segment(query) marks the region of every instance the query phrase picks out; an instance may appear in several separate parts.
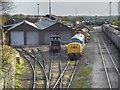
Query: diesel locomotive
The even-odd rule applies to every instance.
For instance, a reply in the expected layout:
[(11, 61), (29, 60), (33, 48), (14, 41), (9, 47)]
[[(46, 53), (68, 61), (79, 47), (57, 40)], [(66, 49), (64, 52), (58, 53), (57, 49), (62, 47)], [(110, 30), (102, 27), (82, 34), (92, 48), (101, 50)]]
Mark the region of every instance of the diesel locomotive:
[(60, 51), (61, 47), (61, 40), (59, 35), (53, 35), (52, 34), (50, 43), (49, 48), (51, 52), (56, 53)]
[(69, 40), (67, 47), (67, 52), (68, 56), (70, 59), (71, 60), (77, 60), (82, 54), (84, 46), (85, 38), (83, 34), (79, 33), (75, 35)]

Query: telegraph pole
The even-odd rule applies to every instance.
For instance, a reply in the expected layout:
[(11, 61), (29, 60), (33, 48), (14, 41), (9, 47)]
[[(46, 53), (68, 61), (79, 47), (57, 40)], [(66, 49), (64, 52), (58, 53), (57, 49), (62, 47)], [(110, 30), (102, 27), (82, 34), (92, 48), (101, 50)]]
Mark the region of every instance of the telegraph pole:
[(39, 18), (39, 3), (37, 4), (38, 6), (38, 20)]
[(90, 10), (89, 12), (89, 21), (90, 19)]
[(110, 14), (109, 19), (111, 24), (111, 6), (112, 2), (109, 2), (110, 10)]
[(49, 0), (49, 14), (51, 20), (51, 0)]
[(77, 16), (77, 9), (75, 9), (76, 11), (76, 18)]

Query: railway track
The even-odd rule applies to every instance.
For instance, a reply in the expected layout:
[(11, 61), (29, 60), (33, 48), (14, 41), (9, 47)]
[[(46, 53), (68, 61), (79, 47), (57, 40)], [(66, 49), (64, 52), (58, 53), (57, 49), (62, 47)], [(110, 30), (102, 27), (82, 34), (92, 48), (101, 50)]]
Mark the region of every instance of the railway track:
[(36, 78), (34, 66), (27, 57), (27, 56), (24, 55), (20, 50), (16, 49), (23, 58), (29, 63), (32, 70), (33, 76), (32, 81), (33, 79), (31, 87), (32, 90), (35, 88), (35, 82)]
[(97, 38), (98, 45), (100, 53), (102, 60), (103, 65), (104, 67), (106, 78), (107, 78), (108, 88), (110, 88), (110, 90), (112, 90), (114, 88), (118, 88), (118, 86), (116, 85), (118, 81), (117, 80), (120, 75), (120, 73), (116, 64), (108, 48), (107, 47), (106, 42), (105, 44), (104, 40), (99, 32), (98, 33), (99, 38)]
[(51, 56), (50, 60), (49, 71), (48, 75), (49, 79), (49, 88), (51, 88), (51, 84), (52, 74), (52, 69), (53, 65), (52, 67), (54, 58), (53, 53), (49, 56)]
[[(62, 88), (70, 88), (70, 86), (72, 82), (74, 76), (78, 65), (79, 64), (79, 60), (78, 59), (74, 65), (71, 64), (72, 61), (68, 61), (62, 71), (57, 80), (53, 86), (53, 88), (54, 90), (61, 81), (62, 78)], [(66, 78), (67, 78), (67, 79), (66, 80)]]
[[(31, 50), (31, 52), (29, 52), (26, 50), (22, 48), (20, 48), (19, 52), (23, 55), (24, 55), (23, 57), (28, 60), (31, 65), (33, 72), (32, 88), (32, 89), (37, 88), (37, 79), (35, 78), (41, 77), (36, 73), (38, 70), (42, 70), (42, 71), (44, 75), (44, 87), (42, 88), (53, 88), (51, 89), (60, 88), (70, 88), (70, 86), (72, 82), (74, 76), (79, 62), (79, 60), (74, 63), (76, 64), (72, 64), (72, 61), (67, 61), (67, 63), (66, 64), (62, 62), (62, 57), (61, 52), (54, 54), (56, 53), (51, 53), (49, 58), (49, 62), (48, 59), (46, 62), (44, 55), (40, 49), (38, 48), (30, 48)], [(38, 56), (41, 55), (41, 57)], [(40, 67), (39, 68), (39, 69), (36, 68)]]
[[(44, 73), (45, 81), (45, 86), (42, 88), (48, 88), (48, 79), (45, 69), (43, 65), (37, 57), (33, 48), (32, 50), (31, 48), (33, 55), (27, 51), (25, 49), (21, 48), (21, 53), (23, 53), (23, 54), (28, 56), (32, 59), (34, 60), (32, 61), (33, 60), (29, 61), (34, 65), (34, 72), (36, 72), (35, 68), (36, 70), (35, 66), (36, 68), (36, 66), (37, 63), (41, 69), (40, 70), (42, 69), (43, 75)], [(35, 75), (35, 79), (38, 78), (36, 76), (38, 75)], [(34, 80), (33, 84), (34, 83), (36, 83), (36, 80)], [(37, 88), (35, 85), (34, 88)], [(40, 76), (39, 75), (39, 77), (40, 77)], [(36, 64), (35, 64), (35, 63), (36, 63)]]
[(45, 87), (43, 88), (49, 88), (50, 84), (49, 86), (49, 77), (47, 75), (45, 63), (45, 60), (42, 52), (38, 47), (36, 51), (38, 51), (42, 57), (42, 61), (42, 63), (40, 62), (41, 60), (40, 61), (41, 58), (37, 57), (37, 56), (34, 49), (32, 47), (33, 55), (35, 55), (36, 59), (37, 63), (38, 62), (42, 69), (45, 77)]
[[(55, 82), (59, 76), (61, 72), (62, 66), (62, 62), (61, 64), (62, 58), (60, 52), (58, 53), (51, 53), (51, 51), (49, 56), (51, 57), (49, 57), (50, 61), (49, 65), (49, 69), (48, 73), (49, 71), (48, 75), (49, 79), (49, 84), (50, 84), (49, 88), (52, 88)], [(61, 83), (58, 84), (60, 85), (56, 88), (60, 88)]]

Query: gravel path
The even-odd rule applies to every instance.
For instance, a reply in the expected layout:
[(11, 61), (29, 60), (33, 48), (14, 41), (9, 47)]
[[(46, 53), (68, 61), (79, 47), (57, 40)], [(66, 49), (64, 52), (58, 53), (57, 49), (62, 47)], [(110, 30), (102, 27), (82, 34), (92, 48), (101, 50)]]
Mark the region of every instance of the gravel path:
[[(83, 86), (80, 87), (85, 88), (107, 88), (108, 86), (106, 79), (106, 78), (102, 62), (100, 53), (98, 47), (97, 41), (96, 39), (98, 36), (97, 31), (101, 29), (100, 27), (96, 27), (94, 28), (95, 30), (90, 32), (92, 37), (91, 38), (90, 42), (85, 45), (83, 54), (80, 60), (81, 60), (81, 61), (77, 70), (74, 80), (75, 83), (77, 79), (78, 80), (81, 80), (81, 77), (79, 77), (79, 73), (80, 74), (82, 69), (89, 66), (90, 67), (92, 68), (92, 72), (89, 72), (91, 73), (87, 76), (87, 78), (88, 76), (87, 81)], [(106, 39), (106, 43), (107, 43), (108, 49), (110, 49), (110, 53), (112, 50), (112, 53), (111, 53), (113, 57), (116, 61), (117, 64), (118, 62), (118, 54), (119, 54), (117, 49), (116, 49), (114, 45), (108, 42), (107, 41), (109, 41), (107, 37), (106, 38), (105, 34), (103, 34), (103, 38)], [(41, 45), (40, 48), (43, 52), (44, 56), (45, 54), (46, 60), (46, 65), (48, 61), (49, 63), (49, 46), (47, 45)], [(65, 46), (67, 45), (62, 45), (62, 55), (63, 61), (62, 61), (63, 63), (61, 64), (65, 64), (65, 63), (68, 59), (66, 51), (66, 47)], [(114, 87), (118, 87), (118, 80), (116, 80), (115, 84), (116, 86)], [(73, 85), (73, 88), (79, 88), (80, 85), (77, 86), (79, 87), (74, 87), (74, 83)], [(40, 59), (40, 56), (38, 52), (39, 57)], [(114, 80), (114, 77), (113, 78)]]
[[(107, 88), (108, 86), (106, 79), (106, 78), (103, 66), (101, 57), (99, 52), (97, 43), (95, 42), (97, 42), (96, 39), (98, 36), (98, 35), (95, 31), (97, 31), (102, 29), (100, 28), (96, 28), (92, 33), (91, 31), (91, 35), (92, 35), (94, 39), (94, 43), (96, 43), (94, 49), (95, 54), (94, 52), (95, 55), (93, 56), (95, 57), (93, 66), (92, 75), (92, 88)], [(116, 63), (118, 64), (118, 54), (119, 54), (117, 50), (114, 45), (109, 43), (109, 40), (103, 32), (102, 35), (102, 36), (105, 41), (106, 39), (106, 42), (107, 46), (111, 53)], [(114, 88), (118, 88), (118, 78), (116, 77), (119, 77), (114, 74), (111, 80), (115, 82), (112, 84)], [(113, 69), (115, 68), (110, 68), (112, 69), (110, 73), (112, 73), (110, 74), (114, 73)], [(108, 63), (111, 61), (107, 60), (107, 64)], [(110, 63), (109, 66), (111, 67)]]

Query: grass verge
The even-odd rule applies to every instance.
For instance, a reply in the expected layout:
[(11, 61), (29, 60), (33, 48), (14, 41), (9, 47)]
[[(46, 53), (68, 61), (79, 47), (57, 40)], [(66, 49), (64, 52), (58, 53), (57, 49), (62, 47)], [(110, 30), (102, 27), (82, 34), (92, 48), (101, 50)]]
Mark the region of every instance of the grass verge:
[(90, 75), (92, 71), (92, 68), (90, 66), (87, 66), (83, 67), (83, 68), (77, 75), (78, 78), (77, 79), (73, 81), (72, 87), (77, 88), (91, 88), (90, 81)]

